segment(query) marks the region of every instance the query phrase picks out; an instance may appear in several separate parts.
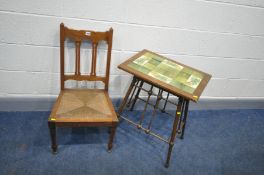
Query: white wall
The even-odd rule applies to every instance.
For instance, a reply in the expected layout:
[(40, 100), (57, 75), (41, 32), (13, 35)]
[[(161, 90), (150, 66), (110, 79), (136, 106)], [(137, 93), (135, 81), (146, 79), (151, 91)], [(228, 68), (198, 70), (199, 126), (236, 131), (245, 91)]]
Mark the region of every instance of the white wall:
[(124, 1), (94, 0), (48, 0), (44, 1), (34, 0), (0, 0), (0, 97), (11, 97), (44, 96), (57, 95), (59, 90), (59, 23), (64, 22), (66, 26), (73, 28), (99, 30), (105, 31), (110, 27), (114, 28), (113, 48), (110, 85), (110, 92), (112, 97), (120, 97), (128, 85), (131, 75), (117, 69), (117, 65), (140, 50), (146, 48), (214, 75), (203, 94), (202, 98), (264, 98), (264, 0), (128, 0)]

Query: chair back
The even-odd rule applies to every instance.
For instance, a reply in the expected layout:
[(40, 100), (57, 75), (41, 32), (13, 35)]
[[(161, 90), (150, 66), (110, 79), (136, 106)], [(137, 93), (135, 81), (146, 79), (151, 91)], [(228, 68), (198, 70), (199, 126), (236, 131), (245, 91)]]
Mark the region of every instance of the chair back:
[[(65, 81), (69, 80), (84, 81), (100, 81), (104, 83), (104, 88), (107, 92), (108, 89), (109, 79), (110, 68), (111, 56), (112, 44), (113, 30), (111, 27), (108, 31), (104, 32), (99, 32), (88, 30), (76, 30), (65, 27), (63, 23), (61, 23), (60, 28), (60, 71), (61, 85), (61, 89), (62, 91), (65, 87)], [(74, 41), (75, 45), (75, 69), (74, 74), (71, 75), (65, 74), (65, 42), (67, 38)], [(92, 55), (91, 56), (91, 70), (89, 74), (82, 75), (81, 70), (80, 72), (81, 66), (81, 62), (80, 55), (81, 45), (83, 41), (87, 41), (91, 42)], [(107, 45), (106, 71), (104, 76), (98, 76), (96, 73), (97, 57), (98, 45), (100, 41), (106, 41)]]

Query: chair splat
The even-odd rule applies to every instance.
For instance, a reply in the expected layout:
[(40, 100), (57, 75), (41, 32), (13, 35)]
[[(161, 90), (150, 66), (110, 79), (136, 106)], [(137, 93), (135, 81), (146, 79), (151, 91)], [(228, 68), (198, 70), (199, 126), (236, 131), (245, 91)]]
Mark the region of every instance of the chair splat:
[(92, 64), (91, 71), (90, 75), (92, 76), (96, 76), (96, 64), (97, 54), (97, 50), (98, 42), (93, 42), (92, 45)]
[(75, 75), (81, 75), (80, 70), (80, 51), (81, 41), (80, 40), (76, 40), (75, 43), (76, 49), (75, 47), (76, 51), (76, 55), (75, 68)]
[[(89, 30), (77, 30), (68, 28), (63, 25), (65, 24), (61, 24), (60, 27), (60, 50), (61, 60), (60, 58), (61, 64), (61, 90), (63, 90), (65, 85), (64, 86), (64, 82), (68, 80), (85, 81), (100, 81), (104, 83), (104, 88), (107, 92), (108, 89), (109, 79), (109, 73), (110, 69), (112, 44), (113, 29), (111, 27), (108, 31), (102, 32), (95, 31)], [(70, 75), (66, 75), (65, 73), (64, 66), (65, 61), (64, 54), (64, 50), (66, 38), (67, 38), (74, 41), (75, 47), (75, 67), (74, 74)], [(90, 74), (86, 75), (81, 72), (81, 62), (82, 62), (80, 57), (81, 53), (80, 54), (81, 46), (85, 41), (91, 42), (92, 55), (91, 56), (91, 65)], [(104, 41), (108, 44), (106, 59), (106, 66), (105, 75), (103, 75), (97, 76), (96, 69), (98, 53), (98, 45), (102, 42), (100, 41)]]

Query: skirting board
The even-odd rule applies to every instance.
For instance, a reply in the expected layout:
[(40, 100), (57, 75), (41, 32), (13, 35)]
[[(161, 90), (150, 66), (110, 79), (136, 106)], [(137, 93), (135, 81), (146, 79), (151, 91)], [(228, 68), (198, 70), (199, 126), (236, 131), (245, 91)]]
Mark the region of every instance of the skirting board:
[[(264, 109), (264, 98), (215, 98), (209, 97), (211, 98), (201, 98), (198, 103), (196, 103), (190, 102), (190, 105), (189, 109), (192, 110), (208, 110), (231, 109)], [(56, 97), (52, 96), (54, 97), (0, 97), (0, 111), (50, 111), (55, 101)], [(112, 98), (113, 103), (116, 110), (120, 106), (121, 98)], [(136, 106), (135, 110), (141, 110), (143, 109), (143, 105), (134, 105)], [(170, 110), (174, 110), (176, 106), (170, 105), (168, 105), (166, 109)], [(154, 98), (150, 101), (154, 102)]]

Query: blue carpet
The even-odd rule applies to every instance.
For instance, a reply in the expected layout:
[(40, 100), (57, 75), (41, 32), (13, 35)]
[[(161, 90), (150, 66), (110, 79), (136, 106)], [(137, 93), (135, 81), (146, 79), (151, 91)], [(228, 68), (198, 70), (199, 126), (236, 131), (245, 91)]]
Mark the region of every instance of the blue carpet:
[[(0, 175), (21, 175), (52, 174), (56, 175), (89, 174), (97, 174), (101, 175), (114, 174), (138, 175), (143, 174), (154, 174), (200, 175), (218, 175), (222, 174), (239, 175), (250, 174), (259, 175), (264, 174), (264, 110), (209, 110), (207, 111), (190, 111), (184, 139), (176, 139), (169, 169), (163, 166), (166, 157), (168, 145), (152, 137), (145, 134), (129, 124), (125, 121), (121, 121), (116, 134), (112, 154), (106, 151), (108, 139), (107, 128), (59, 128), (57, 137), (59, 146), (57, 155), (52, 155), (50, 147), (50, 141), (47, 123), (49, 112), (0, 112)], [(171, 123), (172, 119), (165, 116), (159, 112), (152, 129), (163, 135), (170, 133)], [(133, 112), (134, 120), (138, 118), (138, 112)]]

